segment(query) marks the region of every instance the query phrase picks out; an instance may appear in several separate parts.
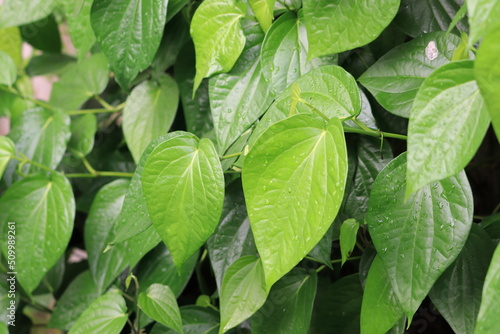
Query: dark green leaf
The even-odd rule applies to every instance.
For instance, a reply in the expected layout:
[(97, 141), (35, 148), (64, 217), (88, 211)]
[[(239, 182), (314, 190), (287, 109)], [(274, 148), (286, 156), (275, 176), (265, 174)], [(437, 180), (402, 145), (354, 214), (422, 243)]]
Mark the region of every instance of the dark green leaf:
[(467, 5), (469, 17), (470, 27), (470, 43), (473, 44), (486, 34), (490, 28), (493, 30), (492, 26), (496, 24), (500, 15), (500, 1), (496, 0), (467, 0)]
[[(180, 307), (183, 324), (183, 329), (185, 334), (218, 334), (219, 325), (219, 313), (211, 309), (192, 305)], [(157, 323), (149, 334), (172, 334), (177, 332)]]
[(495, 333), (500, 331), (500, 324), (497, 318), (498, 310), (500, 307), (500, 300), (498, 297), (500, 294), (500, 246), (497, 246), (490, 264), (489, 267), (484, 284), (482, 295), (481, 305), (478, 316), (474, 334), (482, 334)]
[(59, 75), (63, 74), (65, 70), (69, 69), (75, 60), (74, 58), (63, 54), (41, 54), (41, 55), (32, 57), (26, 68), (26, 74), (32, 77), (41, 75), (50, 74), (55, 74)]
[(481, 225), (490, 237), (498, 244), (500, 241), (500, 213), (497, 212), (497, 213), (485, 218), (481, 221)]
[(62, 46), (61, 39), (58, 28), (58, 25), (53, 14), (48, 16), (38, 21), (20, 27), (23, 40), (30, 44), (35, 48), (44, 52), (57, 54), (61, 52)]
[(56, 0), (34, 0), (30, 1), (18, 0), (5, 0), (3, 3), (0, 15), (0, 28), (4, 28), (21, 25), (33, 22), (43, 18), (51, 14), (56, 4)]
[(331, 269), (333, 269), (331, 262), (332, 245), (333, 239), (337, 239), (334, 235), (336, 224), (332, 223), (327, 231), (322, 238), (316, 245), (309, 253), (308, 256), (323, 263)]
[(92, 4), (95, 0), (82, 0), (78, 1), (72, 0), (59, 0), (66, 16), (69, 31), (73, 44), (77, 50), (79, 59), (82, 60), (87, 54), (95, 43), (96, 38), (92, 29), (90, 17)]
[(180, 12), (183, 7), (190, 1), (188, 0), (170, 0), (168, 1), (167, 12), (167, 22), (169, 22), (176, 14)]
[(68, 147), (77, 157), (82, 157), (90, 153), (94, 145), (94, 139), (97, 129), (97, 120), (95, 114), (84, 114), (86, 115), (79, 116), (71, 120), (71, 137), (69, 142)]
[(168, 286), (159, 284), (153, 284), (148, 287), (147, 290), (139, 295), (138, 302), (139, 307), (149, 316), (156, 321), (175, 330), (179, 333), (183, 333), (181, 316), (175, 295)]
[(343, 222), (340, 228), (340, 237), (339, 239), (340, 243), (340, 247), (342, 259), (342, 265), (343, 265), (353, 250), (356, 244), (357, 237), (357, 233), (359, 228), (359, 224), (356, 220), (351, 218)]

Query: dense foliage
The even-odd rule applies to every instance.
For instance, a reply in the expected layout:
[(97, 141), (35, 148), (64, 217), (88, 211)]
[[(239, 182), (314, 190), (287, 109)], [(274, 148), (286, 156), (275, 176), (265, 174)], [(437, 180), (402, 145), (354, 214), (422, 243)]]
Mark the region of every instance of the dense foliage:
[[(353, 333), (374, 334), (411, 332), (500, 333), (500, 221), (497, 173), (500, 131), (500, 0), (353, 0), (4, 0), (0, 13), (0, 109), (3, 135), (0, 139), (1, 320), (0, 333), (120, 333)], [(57, 78), (47, 102), (35, 98), (31, 77)], [(30, 57), (20, 55), (23, 41), (35, 48)], [(490, 188), (475, 182), (478, 170), (489, 180)]]

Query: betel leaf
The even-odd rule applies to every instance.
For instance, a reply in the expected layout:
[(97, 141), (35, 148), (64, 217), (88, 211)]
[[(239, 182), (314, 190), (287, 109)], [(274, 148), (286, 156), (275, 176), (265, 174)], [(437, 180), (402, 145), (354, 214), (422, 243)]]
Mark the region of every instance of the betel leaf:
[(94, 139), (97, 129), (97, 120), (95, 114), (84, 114), (86, 115), (77, 116), (71, 120), (71, 135), (68, 147), (77, 157), (83, 157), (90, 153), (94, 145)]
[(266, 278), (266, 283), (268, 288), (295, 266), (320, 240), (330, 226), (338, 211), (343, 197), (347, 173), (347, 159), (346, 146), (342, 126), (338, 118), (332, 118), (328, 123), (317, 116), (299, 114), (281, 121), (271, 126), (259, 138), (251, 149), (245, 160), (242, 174), (243, 186), (251, 225), (257, 248), (261, 257)]
[(174, 262), (178, 268), (202, 246), (215, 229), (219, 220), (224, 200), (224, 178), (219, 159), (214, 146), (209, 139), (200, 139), (189, 133), (180, 134), (161, 143), (152, 151), (145, 164), (142, 176), (142, 184), (147, 205), (154, 227), (171, 252)]
[(224, 276), (220, 293), (220, 300), (221, 320), (219, 334), (223, 333), (239, 324), (248, 318), (253, 314), (265, 303), (268, 292), (264, 277), (264, 273), (261, 260), (255, 256), (245, 256), (240, 258), (229, 267)]
[[(49, 176), (41, 175), (29, 176), (15, 183), (7, 189), (0, 199), (0, 219), (2, 235), (7, 236), (11, 226), (15, 226), (16, 246), (16, 270), (10, 271), (17, 271), (17, 280), (27, 293), (31, 293), (38, 285), (49, 270), (59, 259), (64, 252), (69, 242), (73, 228), (73, 221), (75, 214), (75, 203), (70, 183), (65, 177), (57, 173), (53, 173)], [(1, 243), (3, 255), (7, 258), (8, 252), (7, 237)]]
[(73, 44), (77, 50), (79, 60), (82, 60), (90, 50), (95, 43), (96, 39), (91, 26), (90, 16), (92, 4), (94, 0), (82, 0), (78, 1), (70, 0), (60, 0), (63, 9), (67, 20), (68, 28), (71, 38)]
[(6, 52), (0, 51), (0, 85), (5, 85), (10, 86), (16, 81), (17, 73), (16, 65), (11, 57)]
[(307, 61), (308, 43), (306, 29), (303, 23), (302, 9), (297, 16), (294, 12), (288, 12), (279, 17), (271, 27), (267, 33), (262, 46), (262, 74), (269, 82), (270, 88), (274, 95), (281, 94), (289, 85), (309, 71), (322, 65), (335, 64), (335, 57), (327, 57), (317, 58)]
[(10, 161), (11, 156), (15, 154), (15, 146), (14, 144), (8, 137), (0, 136), (0, 179), (1, 179), (9, 161)]
[(466, 166), (472, 158), (480, 145), (489, 125), (490, 120), (487, 109), (474, 77), (473, 61), (461, 61), (447, 64), (434, 71), (424, 82), (418, 92), (411, 111), (408, 133), (408, 182), (406, 190), (407, 195), (434, 181), (456, 174)]
[(52, 14), (44, 18), (20, 27), (22, 37), (24, 41), (28, 43), (36, 49), (47, 53), (60, 54), (62, 49), (61, 37), (58, 29), (58, 25), (53, 14)]
[(255, 244), (251, 230), (240, 180), (234, 180), (225, 190), (225, 198), (221, 216), (221, 220), (214, 233), (207, 241), (207, 247), (210, 258), (212, 268), (214, 272), (216, 282), (219, 292), (221, 287), (223, 276), (229, 266), (242, 256), (249, 255), (257, 255)]
[(121, 332), (127, 321), (128, 317), (126, 303), (119, 290), (111, 290), (95, 300), (81, 315), (70, 330), (69, 334), (105, 333), (110, 334), (117, 334)]
[(265, 303), (251, 318), (252, 333), (257, 334), (263, 333), (284, 334), (298, 334), (307, 333), (309, 329), (314, 300), (316, 295), (317, 279), (316, 271), (310, 271), (300, 268), (296, 268), (282, 278), (273, 286)]
[(260, 53), (261, 45), (264, 35), (258, 24), (245, 20), (244, 25), (247, 42), (245, 48), (230, 72), (217, 75), (209, 80), (209, 96), (211, 109), (218, 145), (219, 152), (224, 153), (231, 144), (261, 116), (272, 102), (272, 94), (270, 94), (269, 87), (261, 72)]
[[(456, 35), (443, 32), (434, 32), (423, 35), (396, 47), (383, 56), (359, 78), (360, 83), (367, 88), (382, 106), (389, 111), (399, 116), (408, 118), (413, 101), (419, 88), (427, 77), (437, 68), (451, 61), (455, 49), (461, 41)], [(427, 55), (425, 50), (430, 50), (431, 47), (434, 53)]]
[(107, 85), (109, 78), (108, 62), (104, 54), (98, 53), (75, 64), (62, 75), (60, 80), (53, 85), (52, 91), (50, 99), (50, 105), (67, 110), (74, 110), (80, 108), (85, 101), (103, 92)]
[(340, 238), (339, 236), (341, 254), (342, 258), (342, 265), (343, 265), (353, 250), (356, 244), (357, 237), (357, 233), (359, 228), (359, 224), (356, 220), (351, 218), (343, 222), (340, 228)]
[(493, 29), (492, 27), (498, 22), (498, 18), (500, 15), (500, 0), (467, 0), (467, 6), (469, 18), (470, 28), (470, 34), (469, 36), (471, 45), (478, 41), (482, 37), (487, 33), (490, 28)]
[(51, 14), (56, 4), (56, 0), (35, 0), (31, 1), (17, 0), (4, 0), (0, 13), (0, 28), (4, 28), (21, 25), (33, 22), (43, 18)]
[(85, 271), (76, 277), (68, 286), (57, 302), (56, 306), (53, 311), (48, 326), (51, 328), (57, 328), (65, 330), (69, 330), (78, 318), (88, 307), (91, 303), (101, 295), (101, 293), (94, 282), (89, 271)]
[(179, 333), (183, 333), (181, 316), (175, 295), (168, 286), (160, 284), (152, 284), (147, 289), (147, 290), (139, 295), (138, 302), (139, 307), (149, 316), (154, 320), (177, 331)]
[(153, 80), (148, 80), (135, 87), (127, 99), (123, 114), (123, 132), (129, 148), (135, 161), (139, 161), (144, 150), (152, 140), (168, 132), (173, 122), (178, 107), (179, 95), (177, 84), (169, 75), (164, 74)]
[(385, 333), (391, 329), (404, 314), (403, 309), (399, 302), (379, 256), (376, 256), (369, 269), (364, 290), (361, 312), (361, 334), (372, 334)]
[(246, 12), (245, 2), (233, 0), (205, 0), (198, 8), (195, 13), (191, 22), (191, 34), (195, 46), (196, 54), (196, 75), (194, 81), (193, 94), (197, 90), (203, 78), (207, 77), (213, 74), (230, 71), (243, 50), (245, 43), (245, 39), (242, 28), (240, 24), (240, 18), (244, 17)]
[(473, 333), (481, 302), (481, 296), (484, 280), (495, 248), (491, 239), (485, 231), (476, 224), (472, 224), (470, 234), (460, 254), (455, 261), (440, 277), (436, 282), (429, 294), (432, 302), (457, 334), (462, 334)]
[(176, 14), (180, 12), (183, 7), (190, 1), (188, 0), (170, 0), (168, 1), (167, 10), (167, 17), (166, 19), (168, 23)]
[(91, 10), (91, 24), (98, 42), (108, 59), (117, 81), (126, 91), (138, 73), (148, 67), (153, 59), (160, 44), (166, 19), (167, 9), (167, 0), (127, 0), (123, 1), (103, 0), (94, 0)]
[(22, 44), (22, 40), (19, 28), (17, 27), (11, 27), (9, 28), (0, 29), (0, 50), (8, 54), (12, 59), (18, 68), (22, 67), (22, 50), (21, 52)]
[(497, 319), (498, 310), (500, 306), (500, 299), (498, 298), (500, 293), (500, 245), (497, 246), (490, 264), (484, 283), (481, 304), (474, 333), (475, 334), (481, 334), (494, 333), (500, 331), (500, 324)]
[(303, 6), (305, 23), (307, 30), (309, 42), (309, 59), (319, 56), (327, 55), (353, 49), (367, 44), (377, 38), (380, 34), (389, 24), (395, 16), (399, 8), (400, 0), (359, 0), (346, 2), (338, 0), (333, 1), (329, 0), (303, 0)]
[(264, 32), (267, 32), (272, 23), (274, 17), (273, 12), (274, 8), (275, 0), (249, 0), (248, 3), (255, 15), (258, 20), (261, 27)]
[(457, 175), (425, 186), (405, 199), (406, 175), (406, 152), (395, 159), (384, 168), (375, 180), (370, 197), (368, 213), (366, 219), (371, 237), (390, 280), (392, 286), (410, 322), (413, 315), (437, 279), (456, 258), (465, 244), (472, 223), (473, 205), (471, 188), (463, 171)]
[(474, 67), (474, 74), (481, 93), (487, 106), (494, 130), (499, 141), (500, 141), (500, 98), (497, 93), (500, 88), (500, 58), (495, 56), (500, 53), (500, 23), (498, 23), (486, 34), (477, 53), (477, 58)]
[[(219, 313), (210, 308), (191, 305), (180, 307), (183, 324), (183, 329), (185, 334), (217, 334), (219, 329), (218, 325), (220, 320)], [(177, 332), (157, 323), (153, 328), (149, 334), (172, 334)]]
[(27, 75), (31, 77), (36, 76), (49, 74), (62, 75), (66, 69), (71, 68), (71, 64), (75, 63), (75, 58), (64, 54), (53, 54), (45, 53), (40, 55), (31, 57), (28, 64), (25, 69)]

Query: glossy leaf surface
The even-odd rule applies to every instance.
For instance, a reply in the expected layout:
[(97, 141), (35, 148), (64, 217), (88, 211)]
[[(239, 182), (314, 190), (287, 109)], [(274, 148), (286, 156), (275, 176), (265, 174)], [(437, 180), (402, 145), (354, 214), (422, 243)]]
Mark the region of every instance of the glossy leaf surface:
[(159, 284), (153, 284), (148, 287), (146, 291), (140, 294), (138, 302), (142, 310), (153, 319), (164, 325), (174, 329), (179, 333), (183, 333), (181, 316), (175, 295), (168, 286)]
[(481, 305), (478, 316), (476, 327), (474, 331), (475, 334), (492, 333), (500, 330), (500, 326), (495, 316), (500, 304), (499, 296), (500, 286), (500, 246), (497, 246), (490, 264), (484, 283)]

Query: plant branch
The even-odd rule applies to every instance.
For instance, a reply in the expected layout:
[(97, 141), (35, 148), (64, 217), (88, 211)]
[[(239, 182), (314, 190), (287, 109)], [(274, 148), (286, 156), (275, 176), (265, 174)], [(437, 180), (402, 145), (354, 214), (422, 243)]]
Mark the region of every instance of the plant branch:
[(87, 109), (68, 111), (65, 113), (68, 115), (80, 115), (87, 114), (106, 113), (111, 113), (117, 111), (103, 108), (98, 108), (96, 109)]
[(374, 137), (381, 138), (385, 137), (398, 139), (407, 141), (407, 136), (399, 134), (390, 133), (372, 129), (371, 128), (368, 132), (367, 130), (350, 127), (344, 126), (344, 132), (351, 133), (355, 133), (367, 135)]
[(0, 90), (11, 93), (25, 100), (27, 100), (34, 103), (39, 106), (52, 110), (56, 108), (47, 103), (34, 98), (33, 97), (25, 96), (19, 92), (19, 91), (12, 87), (10, 87), (0, 86)]
[(229, 155), (220, 156), (220, 160), (228, 159), (239, 156), (243, 153), (241, 152), (235, 152), (237, 153), (227, 154)]

